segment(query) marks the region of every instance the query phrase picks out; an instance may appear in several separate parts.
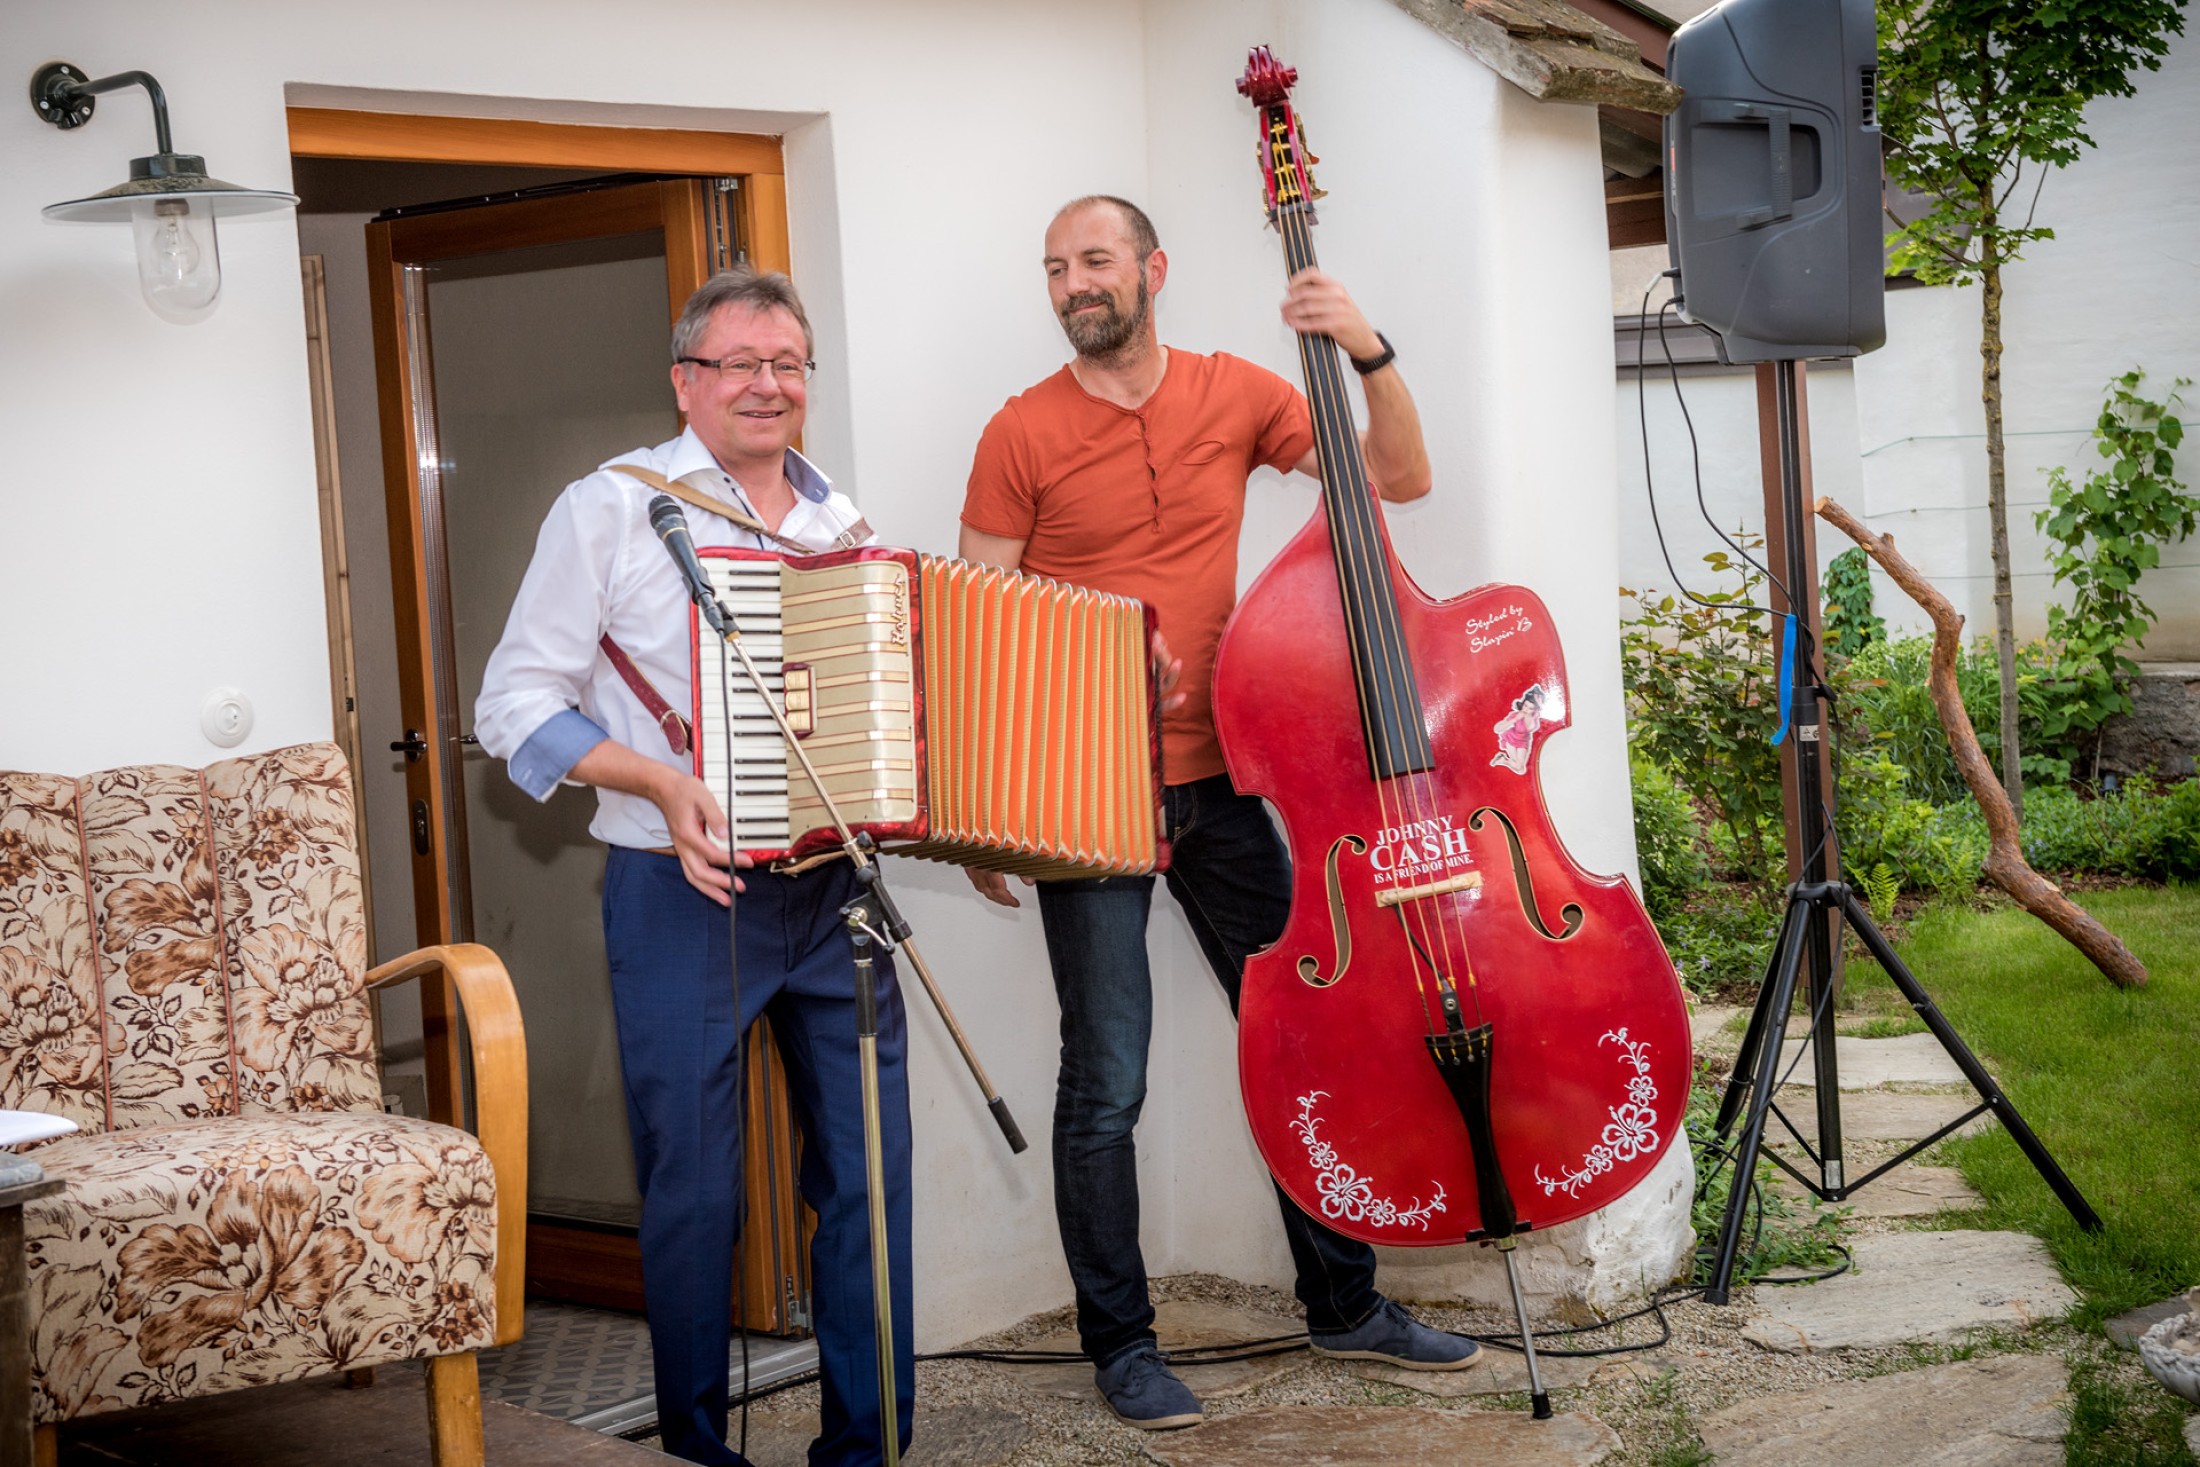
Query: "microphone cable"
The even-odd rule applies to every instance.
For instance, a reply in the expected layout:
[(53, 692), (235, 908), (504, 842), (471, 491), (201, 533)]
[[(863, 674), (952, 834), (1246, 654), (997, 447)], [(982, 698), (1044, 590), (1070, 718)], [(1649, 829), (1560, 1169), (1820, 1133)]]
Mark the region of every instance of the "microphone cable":
[[(1653, 319), (1647, 309), (1655, 281), (1644, 290), (1637, 320), (1637, 376), (1638, 422), (1643, 451), (1646, 497), (1662, 559), (1677, 588), (1686, 599), (1715, 612), (1739, 611), (1779, 616), (1772, 608), (1743, 602), (1715, 602), (1688, 590), (1672, 561), (1657, 504), (1647, 422), (1646, 357), (1642, 336)], [(1655, 317), (1659, 341), (1678, 406), (1688, 435), (1698, 511), (1719, 539), (1762, 575), (1792, 603), (1784, 582), (1722, 529), (1710, 514), (1704, 498), (1699, 442), (1685, 398), (1664, 326), (1667, 312), (1678, 312), (1678, 299), (1668, 298)], [(1676, 276), (1676, 272), (1666, 271), (1658, 279)]]

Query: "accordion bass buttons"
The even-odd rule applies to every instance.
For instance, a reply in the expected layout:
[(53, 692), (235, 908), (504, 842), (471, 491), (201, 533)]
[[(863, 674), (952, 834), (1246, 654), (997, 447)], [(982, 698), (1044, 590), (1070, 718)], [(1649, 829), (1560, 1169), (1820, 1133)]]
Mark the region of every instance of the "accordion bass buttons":
[(782, 705), (790, 728), (797, 738), (807, 737), (815, 730), (812, 673), (808, 663), (785, 663), (782, 670), (783, 680)]

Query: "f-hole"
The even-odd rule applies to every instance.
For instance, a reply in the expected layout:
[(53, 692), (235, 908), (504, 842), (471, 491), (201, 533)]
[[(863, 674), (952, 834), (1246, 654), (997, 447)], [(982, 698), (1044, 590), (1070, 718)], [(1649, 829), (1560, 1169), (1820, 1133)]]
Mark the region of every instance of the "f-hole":
[(1342, 896), (1339, 869), (1340, 850), (1348, 845), (1355, 854), (1364, 854), (1368, 848), (1365, 840), (1357, 835), (1345, 834), (1331, 844), (1325, 862), (1326, 895), (1336, 952), (1334, 973), (1326, 978), (1321, 976), (1317, 959), (1311, 954), (1297, 958), (1297, 971), (1302, 980), (1312, 987), (1325, 988), (1341, 980), (1351, 960), (1352, 946), (1351, 931)]
[(1474, 811), (1468, 819), (1468, 828), (1476, 833), (1484, 829), (1484, 816), (1494, 816), (1503, 826), (1516, 879), (1516, 888), (1525, 916), (1537, 932), (1546, 939), (1561, 942), (1577, 934), (1585, 919), (1585, 911), (1579, 904), (1569, 902), (1561, 908), (1560, 915), (1565, 926), (1555, 934), (1543, 921), (1534, 892), (1531, 870), (1515, 827), (1508, 817), (1494, 806), (1483, 806)]

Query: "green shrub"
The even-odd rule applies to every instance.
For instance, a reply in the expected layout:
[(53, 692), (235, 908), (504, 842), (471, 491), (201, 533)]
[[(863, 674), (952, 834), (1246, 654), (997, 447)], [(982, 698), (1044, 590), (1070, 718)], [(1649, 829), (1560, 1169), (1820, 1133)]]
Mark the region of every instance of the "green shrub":
[(1838, 657), (1852, 656), (1871, 643), (1885, 640), (1886, 628), (1883, 619), (1874, 614), (1868, 555), (1861, 547), (1853, 547), (1832, 558), (1821, 581), (1821, 589), (1826, 651)]
[(2025, 813), (2021, 833), (2021, 848), (2027, 862), (2039, 871), (2106, 871), (2106, 854), (2112, 837), (2108, 817), (2115, 808), (2108, 800), (2086, 800), (2069, 787), (2047, 787), (2026, 792)]
[(1639, 753), (1630, 757), (1634, 819), (1644, 902), (1654, 920), (1661, 917), (1707, 886), (1711, 874), (1700, 826), (1687, 794), (1664, 767)]
[(1899, 877), (1883, 861), (1874, 863), (1868, 871), (1851, 874), (1851, 878), (1876, 921), (1883, 925), (1892, 919), (1901, 888)]
[(1881, 752), (1844, 758), (1835, 815), (1843, 869), (1853, 875), (1883, 867), (1898, 888), (1922, 892), (1961, 893), (1976, 885), (1989, 845), (1985, 824), (1966, 795), (1962, 803), (1939, 805), (1913, 796), (1909, 771)]
[[(1927, 688), (1932, 638), (1912, 635), (1873, 642), (1839, 666), (1834, 717), (1844, 756), (1865, 748), (1885, 755), (1910, 773), (1912, 795), (1939, 805), (1970, 799)], [(2065, 784), (2082, 747), (2091, 747), (2080, 708), (2086, 691), (2059, 676), (2047, 647), (2035, 642), (2018, 647), (2020, 738), (2027, 784)], [(2000, 675), (1992, 642), (1982, 639), (1959, 652), (1956, 665), (1957, 689), (1987, 759), (1998, 762)]]
[(1710, 996), (1725, 990), (1754, 985), (1762, 979), (1779, 925), (1780, 913), (1762, 902), (1753, 888), (1737, 885), (1710, 885), (1684, 905), (1670, 909), (1656, 920), (1657, 929), (1684, 985), (1699, 996)]
[[(1778, 840), (1781, 801), (1777, 751), (1769, 740), (1778, 727), (1777, 643), (1768, 637), (1762, 617), (1746, 610), (1763, 586), (1763, 575), (1723, 550), (1703, 557), (1713, 574), (1738, 578), (1738, 589), (1705, 593), (1702, 605), (1652, 591), (1621, 590), (1637, 607), (1622, 623), (1622, 668), (1630, 718), (1630, 736), (1637, 750), (1666, 768), (1694, 803), (1722, 828), (1733, 871), (1744, 878), (1771, 883)], [(1762, 542), (1737, 535), (1744, 545)]]
[(2119, 795), (2129, 814), (2125, 828), (2127, 835), (2123, 853), (2128, 874), (2154, 880), (2185, 880), (2200, 878), (2200, 780), (2187, 779), (2163, 790), (2133, 780)]
[(2200, 781), (2188, 780), (2168, 786), (2137, 777), (2113, 794), (2087, 800), (2066, 787), (2028, 792), (2021, 841), (2026, 860), (2040, 870), (2127, 875), (2153, 881), (2200, 878)]
[(2143, 573), (2159, 564), (2161, 547), (2191, 536), (2200, 520), (2200, 502), (2174, 474), (2174, 452), (2182, 441), (2178, 388), (2191, 383), (2179, 377), (2162, 403), (2141, 396), (2142, 370), (2134, 369), (2112, 380), (2092, 437), (2107, 469), (2088, 472), (2079, 485), (2059, 466), (2049, 474), (2050, 506), (2035, 515), (2035, 525), (2049, 541), (2055, 585), (2069, 588), (2070, 604), (2048, 607), (2048, 640), (2055, 650), (2058, 705), (2067, 717), (2066, 728), (2049, 730), (2080, 740), (2112, 715), (2133, 708), (2126, 686), (2140, 669), (2124, 649), (2141, 643), (2158, 616), (2135, 588)]

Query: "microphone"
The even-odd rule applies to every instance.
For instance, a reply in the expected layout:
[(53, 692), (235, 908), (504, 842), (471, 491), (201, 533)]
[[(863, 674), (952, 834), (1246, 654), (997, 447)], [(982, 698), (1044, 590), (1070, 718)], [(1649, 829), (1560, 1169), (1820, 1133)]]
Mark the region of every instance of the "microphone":
[(649, 502), (648, 513), (650, 524), (679, 570), (690, 594), (705, 621), (723, 637), (727, 632), (725, 614), (716, 599), (701, 566), (679, 505), (670, 495), (658, 494)]

